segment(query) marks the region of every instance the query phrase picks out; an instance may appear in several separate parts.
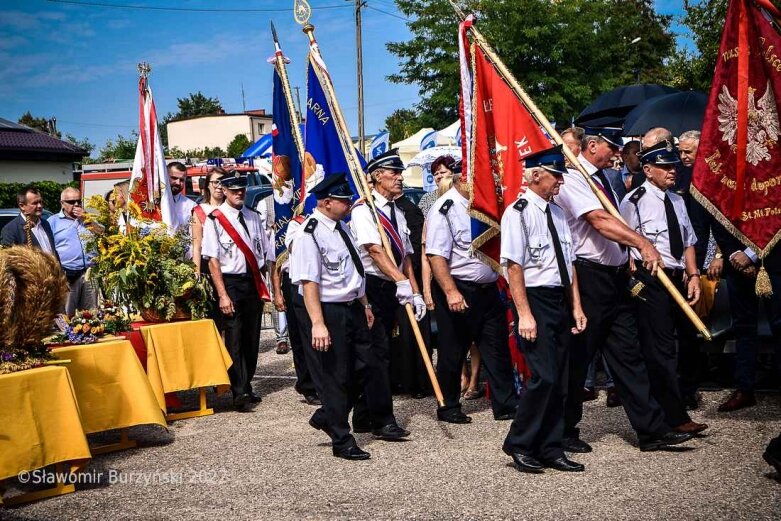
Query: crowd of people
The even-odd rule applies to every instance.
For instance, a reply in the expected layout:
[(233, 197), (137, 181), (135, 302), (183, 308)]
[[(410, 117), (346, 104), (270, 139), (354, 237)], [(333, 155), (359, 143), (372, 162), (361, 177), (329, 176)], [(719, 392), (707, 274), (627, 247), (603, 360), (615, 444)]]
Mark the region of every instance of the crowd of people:
[[(458, 425), (473, 422), (462, 410), (463, 401), (487, 395), (495, 420), (511, 422), (502, 448), (522, 472), (585, 470), (568, 455), (593, 451), (581, 434), (584, 401), (597, 398), (596, 369), (605, 370), (608, 406), (623, 406), (642, 451), (664, 450), (703, 435), (709, 425), (695, 421), (689, 413), (699, 407), (701, 351), (696, 329), (655, 275), (662, 269), (691, 306), (700, 301), (704, 278), (726, 280), (736, 344), (736, 390), (717, 409), (725, 413), (754, 405), (758, 353), (757, 310), (762, 299), (773, 336), (781, 339), (781, 290), (764, 300), (753, 292), (760, 259), (725, 230), (690, 194), (691, 174), (700, 134), (689, 130), (677, 138), (664, 128), (653, 128), (638, 140), (624, 142), (620, 129), (571, 127), (562, 132), (563, 144), (524, 158), (525, 191), (506, 210), (501, 221), (501, 274), (473, 250), (468, 186), (462, 182), (460, 161), (446, 155), (430, 165), (437, 187), (415, 204), (404, 196), (402, 178), (405, 166), (394, 149), (369, 161), (365, 170), (371, 196), (357, 201), (345, 174), (332, 174), (311, 189), (317, 207), (306, 217), (298, 216), (288, 223), (283, 256), (275, 258), (273, 199), (245, 207), (247, 176), (215, 167), (204, 179), (199, 204), (185, 196), (186, 166), (175, 161), (167, 166), (175, 213), (190, 224), (192, 247), (189, 252), (200, 276), (209, 278), (215, 295), (211, 312), (234, 363), (229, 370), (234, 409), (248, 413), (262, 399), (251, 384), (257, 366), (263, 302), (273, 302), (280, 355), (291, 349), (296, 373), (295, 391), (316, 408), (308, 424), (330, 437), (334, 456), (350, 460), (369, 459), (352, 434), (370, 432), (379, 440), (396, 441), (411, 435), (394, 417), (393, 394), (403, 393), (422, 399), (433, 392), (421, 350), (436, 351), (436, 375), (442, 399), (436, 410), (437, 420)], [(44, 221), (40, 193), (29, 187), (18, 194), (20, 216), (2, 229), (2, 245), (27, 244), (57, 256), (71, 288), (65, 311), (95, 307), (99, 292), (85, 276), (92, 260), (83, 246), (89, 235), (103, 230), (85, 225), (80, 191), (67, 187), (61, 194), (62, 211)], [(774, 288), (781, 288), (781, 253), (776, 249), (763, 261)], [(764, 459), (781, 468), (781, 439), (769, 445)], [(112, 191), (109, 203), (121, 205), (127, 198), (126, 183)], [(526, 371), (519, 387), (515, 348), (521, 352)], [(576, 156), (586, 176), (567, 160), (563, 146)], [(776, 343), (775, 360), (781, 376), (781, 343)], [(621, 213), (608, 211), (603, 200)], [(481, 368), (488, 392), (481, 385)]]

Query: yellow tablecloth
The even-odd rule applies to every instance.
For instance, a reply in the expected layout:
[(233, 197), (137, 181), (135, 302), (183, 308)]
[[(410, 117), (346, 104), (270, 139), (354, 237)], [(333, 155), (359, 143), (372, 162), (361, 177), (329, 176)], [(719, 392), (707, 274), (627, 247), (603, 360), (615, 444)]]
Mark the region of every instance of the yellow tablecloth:
[(82, 462), (90, 459), (91, 455), (83, 429), (71, 379), (66, 368), (62, 366), (49, 366), (4, 375), (0, 375), (0, 396), (2, 400), (0, 407), (0, 480), (16, 476), (23, 471), (30, 471), (60, 462)]
[(64, 347), (55, 349), (51, 352), (59, 359), (70, 359), (71, 363), (66, 366), (71, 376), (81, 414), (81, 418), (84, 432), (88, 434), (137, 425), (152, 424), (167, 425), (147, 377), (130, 342), (126, 340), (115, 340), (96, 344)]
[(167, 412), (165, 405), (165, 393), (204, 387), (230, 385), (227, 369), (233, 364), (213, 320), (203, 320), (178, 322), (145, 326), (140, 328), (147, 350), (147, 374), (160, 408)]

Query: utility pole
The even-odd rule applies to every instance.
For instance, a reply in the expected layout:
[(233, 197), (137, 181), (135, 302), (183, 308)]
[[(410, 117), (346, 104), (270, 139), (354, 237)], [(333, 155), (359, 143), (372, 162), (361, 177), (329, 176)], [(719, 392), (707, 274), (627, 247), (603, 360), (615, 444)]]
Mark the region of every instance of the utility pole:
[(300, 98), (300, 86), (295, 86), (297, 87), (293, 87), (296, 93), (296, 100), (298, 115), (298, 120), (300, 123), (303, 119), (303, 115), (301, 107)]
[(241, 83), (242, 102), (243, 107), (243, 111), (246, 112), (245, 92), (244, 89), (243, 84), (243, 80)]
[(356, 42), (357, 78), (358, 102), (358, 127), (359, 149), (363, 155), (365, 152), (364, 106), (363, 72), (362, 51), (362, 38), (361, 15), (361, 9), (367, 4), (362, 0), (354, 0), (355, 6)]

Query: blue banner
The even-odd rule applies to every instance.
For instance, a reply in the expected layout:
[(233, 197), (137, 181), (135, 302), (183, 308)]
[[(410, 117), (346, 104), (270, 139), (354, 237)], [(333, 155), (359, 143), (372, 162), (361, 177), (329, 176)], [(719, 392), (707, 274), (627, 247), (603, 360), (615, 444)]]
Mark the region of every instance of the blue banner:
[[(308, 195), (312, 187), (330, 175), (340, 173), (347, 173), (347, 178), (354, 193), (360, 194), (350, 174), (350, 167), (340, 140), (336, 122), (318, 74), (324, 75), (328, 73), (319, 69), (319, 65), (310, 58), (307, 73), (307, 104), (305, 126), (304, 182), (306, 194), (304, 208), (304, 214), (308, 214), (316, 207), (316, 200)], [(359, 153), (360, 168), (366, 166)]]
[(287, 104), (280, 75), (275, 67), (273, 78), (272, 146), (273, 152), (272, 167), (272, 181), (275, 217), (274, 223), (275, 237), (275, 249), (277, 256), (285, 251), (284, 239), (288, 224), (292, 217), (300, 195), (302, 167), (294, 136), (294, 124), (290, 110)]
[(369, 156), (373, 159), (385, 153), (390, 149), (389, 138), (389, 132), (385, 131), (376, 135), (372, 141), (370, 145), (370, 149)]

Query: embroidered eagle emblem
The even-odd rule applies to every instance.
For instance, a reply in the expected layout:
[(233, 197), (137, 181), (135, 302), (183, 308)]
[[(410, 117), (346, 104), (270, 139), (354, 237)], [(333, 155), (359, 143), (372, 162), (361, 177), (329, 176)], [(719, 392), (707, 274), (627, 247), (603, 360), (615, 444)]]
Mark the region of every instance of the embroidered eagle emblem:
[[(774, 147), (777, 143), (781, 133), (776, 104), (771, 85), (768, 79), (766, 90), (759, 100), (755, 101), (755, 88), (748, 88), (748, 137), (746, 157), (746, 161), (755, 167), (759, 162), (771, 159), (769, 149)], [(725, 84), (718, 96), (719, 121), (719, 129), (722, 134), (722, 140), (727, 142), (734, 151), (736, 147), (737, 125), (737, 101), (730, 93)]]

